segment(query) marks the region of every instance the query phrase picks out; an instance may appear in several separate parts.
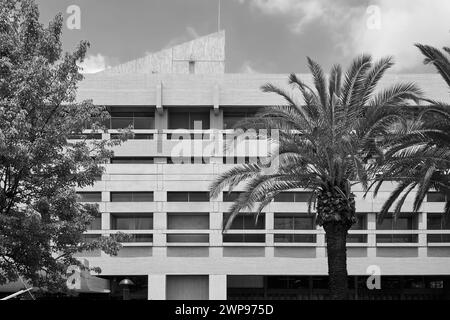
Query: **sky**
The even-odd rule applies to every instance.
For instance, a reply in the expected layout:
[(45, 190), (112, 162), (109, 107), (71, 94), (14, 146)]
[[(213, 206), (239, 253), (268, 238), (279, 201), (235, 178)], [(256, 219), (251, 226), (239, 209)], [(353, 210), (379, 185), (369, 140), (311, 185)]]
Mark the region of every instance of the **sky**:
[[(396, 64), (393, 70), (398, 73), (415, 73), (434, 72), (433, 68), (422, 64), (423, 59), (413, 43), (429, 44), (437, 47), (450, 46), (450, 0), (221, 0), (220, 28), (226, 31), (226, 73), (298, 73), (307, 72), (306, 61), (307, 56), (318, 62), (328, 71), (335, 62), (347, 67), (352, 58), (362, 53), (369, 53), (378, 58), (389, 55), (394, 57)], [(83, 66), (86, 72), (95, 72), (195, 38), (218, 31), (218, 0), (37, 0), (41, 14), (41, 21), (45, 24), (60, 11), (67, 22), (63, 34), (64, 50), (71, 51), (80, 40), (88, 40), (91, 46)]]

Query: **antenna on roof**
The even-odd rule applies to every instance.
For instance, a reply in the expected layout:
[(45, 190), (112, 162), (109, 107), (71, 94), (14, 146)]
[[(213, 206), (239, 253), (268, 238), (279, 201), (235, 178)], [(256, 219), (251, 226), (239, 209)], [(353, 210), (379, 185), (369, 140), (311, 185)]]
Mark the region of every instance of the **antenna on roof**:
[(221, 14), (221, 0), (218, 0), (218, 32), (220, 32)]

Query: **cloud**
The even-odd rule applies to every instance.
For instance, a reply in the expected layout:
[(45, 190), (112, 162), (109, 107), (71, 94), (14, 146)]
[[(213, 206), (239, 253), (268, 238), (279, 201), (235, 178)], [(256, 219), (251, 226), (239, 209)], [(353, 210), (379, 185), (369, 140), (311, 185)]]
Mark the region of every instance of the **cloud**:
[(336, 47), (344, 57), (352, 57), (363, 52), (372, 53), (376, 58), (388, 55), (393, 55), (396, 61), (395, 71), (406, 71), (415, 69), (422, 64), (422, 58), (418, 51), (412, 44), (417, 43), (429, 44), (437, 47), (450, 46), (450, 0), (373, 0), (366, 2), (354, 0), (345, 1), (333, 0), (236, 0), (242, 4), (247, 4), (264, 14), (272, 16), (278, 15), (285, 19), (289, 31), (295, 34), (303, 36), (307, 30), (314, 37), (314, 27), (324, 27), (334, 41), (329, 45)]
[(110, 67), (107, 63), (106, 61), (106, 57), (99, 53), (96, 55), (88, 55), (82, 63), (78, 64), (82, 69), (81, 73), (96, 73), (104, 70)]
[(379, 14), (374, 12), (365, 16), (365, 21), (355, 20), (352, 23), (352, 44), (353, 51), (360, 51), (368, 52), (377, 57), (388, 55), (394, 55), (396, 62), (396, 71), (403, 71), (411, 70), (421, 64), (423, 59), (419, 52), (413, 45), (415, 43), (427, 44), (438, 47), (448, 46), (450, 43), (450, 1), (446, 0), (435, 0), (431, 1), (427, 0), (379, 0), (378, 3), (380, 23), (379, 24), (380, 28), (370, 28), (370, 20), (368, 28), (367, 20)]

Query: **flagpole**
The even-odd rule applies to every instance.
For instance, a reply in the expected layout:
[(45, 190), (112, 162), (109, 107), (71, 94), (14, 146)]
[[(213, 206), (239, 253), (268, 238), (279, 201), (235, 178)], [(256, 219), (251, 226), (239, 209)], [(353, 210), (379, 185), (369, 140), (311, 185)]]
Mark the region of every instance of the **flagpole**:
[(221, 14), (221, 0), (218, 0), (218, 32), (220, 32), (220, 24), (221, 22), (220, 20), (221, 16), (220, 18)]

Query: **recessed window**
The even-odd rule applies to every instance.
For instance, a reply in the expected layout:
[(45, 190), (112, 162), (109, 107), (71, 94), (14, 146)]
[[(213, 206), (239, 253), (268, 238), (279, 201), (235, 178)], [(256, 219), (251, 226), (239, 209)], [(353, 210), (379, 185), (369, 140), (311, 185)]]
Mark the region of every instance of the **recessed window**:
[(153, 213), (111, 213), (111, 230), (149, 230), (153, 229)]
[(274, 202), (308, 202), (311, 197), (311, 193), (309, 192), (281, 192), (274, 197)]
[(208, 202), (210, 201), (209, 196), (209, 192), (167, 192), (167, 201), (170, 202)]
[(209, 234), (167, 234), (166, 237), (167, 243), (208, 243), (209, 241)]
[(87, 228), (87, 230), (101, 230), (102, 228), (101, 224), (102, 224), (101, 214), (99, 214), (95, 216), (93, 221), (91, 222)]
[(123, 242), (130, 243), (149, 243), (153, 242), (153, 235), (151, 234), (128, 234), (128, 239), (127, 239)]
[(209, 213), (167, 213), (167, 228), (174, 230), (199, 230), (197, 229), (205, 230), (209, 229)]
[[(408, 216), (406, 212), (402, 216), (398, 217), (396, 222), (392, 216), (386, 216), (382, 222), (377, 221), (377, 230), (418, 230), (418, 220), (416, 214)], [(376, 241), (379, 243), (416, 243), (418, 238), (417, 234), (376, 234)]]
[(223, 192), (223, 202), (233, 202), (237, 200), (241, 194), (243, 192)]
[[(133, 133), (135, 134), (129, 137), (128, 136), (128, 140), (152, 140), (154, 136), (153, 135), (153, 134), (135, 133)], [(120, 134), (111, 134), (110, 136), (112, 140), (117, 139), (121, 138), (120, 137)]]
[[(439, 213), (428, 213), (427, 216), (427, 229), (430, 230), (450, 230), (450, 219), (444, 219), (443, 215)], [(450, 242), (450, 234), (428, 234), (427, 237), (428, 242), (435, 243)]]
[(254, 117), (258, 110), (257, 108), (251, 108), (253, 109), (241, 110), (229, 110), (225, 109), (223, 115), (223, 125), (224, 129), (233, 129), (236, 124), (240, 121), (245, 119), (248, 118)]
[(69, 140), (101, 140), (102, 138), (102, 134), (100, 133), (82, 133), (78, 134), (70, 134), (68, 137)]
[(169, 129), (175, 130), (173, 129), (198, 130), (206, 130), (210, 129), (210, 108), (205, 108), (204, 110), (192, 111), (183, 111), (173, 110), (169, 109)]
[(115, 158), (111, 158), (111, 164), (153, 164), (154, 162), (154, 158), (152, 157), (113, 157)]
[(101, 202), (101, 192), (77, 192), (77, 194), (79, 197), (79, 202)]
[[(261, 213), (258, 218), (257, 222), (253, 213), (246, 213), (244, 214), (239, 214), (234, 218), (232, 223), (230, 227), (231, 230), (246, 230), (265, 229), (265, 217), (264, 213)], [(223, 221), (224, 225), (226, 224), (230, 215), (230, 213), (224, 213)]]
[(153, 202), (153, 192), (110, 192), (111, 202)]
[(209, 164), (210, 162), (210, 158), (200, 157), (171, 157), (167, 158), (167, 163), (170, 164)]
[(223, 242), (226, 243), (264, 243), (265, 241), (265, 234), (224, 234), (223, 237)]
[(111, 118), (109, 119), (110, 125), (109, 123), (109, 128), (114, 129), (124, 129), (130, 127), (134, 129), (154, 129), (155, 119), (153, 112), (111, 112)]
[[(310, 215), (306, 213), (274, 213), (274, 229), (283, 230), (315, 230), (315, 219), (314, 215)], [(274, 242), (316, 242), (316, 235), (310, 234), (274, 234)]]
[(446, 202), (447, 198), (446, 195), (438, 192), (428, 192), (427, 195), (427, 202)]
[(418, 224), (417, 214), (411, 213), (408, 216), (405, 212), (402, 216), (397, 217), (397, 221), (394, 221), (392, 215), (384, 217), (383, 221), (377, 221), (377, 230), (417, 230)]

